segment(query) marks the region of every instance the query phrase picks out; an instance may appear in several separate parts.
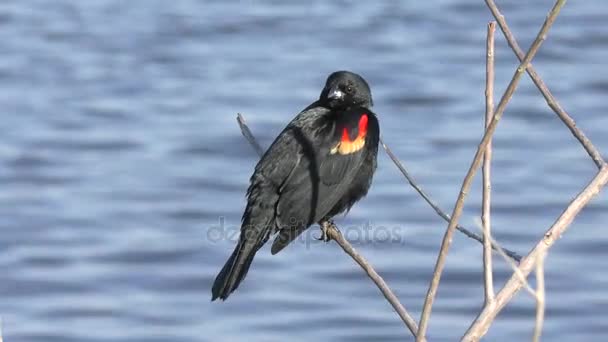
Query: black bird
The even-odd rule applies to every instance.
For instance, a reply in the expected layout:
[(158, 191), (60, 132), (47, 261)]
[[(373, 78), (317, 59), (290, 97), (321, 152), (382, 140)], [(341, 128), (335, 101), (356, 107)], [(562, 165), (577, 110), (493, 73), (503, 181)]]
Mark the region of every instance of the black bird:
[(255, 168), (247, 193), (247, 205), (242, 218), (241, 234), (236, 248), (216, 278), (212, 290), (212, 301), (218, 298), (225, 300), (239, 285), (246, 275), (256, 253), (274, 233), (278, 233), (271, 249), (271, 254), (276, 254), (314, 223), (320, 223), (326, 241), (325, 224), (334, 216), (350, 209), (352, 205), (367, 194), (377, 163), (377, 154), (379, 138), (379, 125), (376, 116), (370, 109), (373, 103), (370, 89), (367, 82), (359, 75), (346, 71), (337, 71), (329, 76), (318, 100), (310, 105), (295, 117), (280, 134), (265, 153)]

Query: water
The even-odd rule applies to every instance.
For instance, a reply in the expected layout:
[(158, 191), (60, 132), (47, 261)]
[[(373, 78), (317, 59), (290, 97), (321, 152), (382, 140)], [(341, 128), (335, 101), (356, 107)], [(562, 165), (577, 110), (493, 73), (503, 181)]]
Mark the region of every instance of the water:
[[(241, 136), (234, 115), (243, 112), (261, 143), (266, 147), (290, 118), (315, 99), (328, 72), (346, 68), (364, 74), (371, 84), (384, 138), (420, 183), (449, 213), (482, 132), (485, 31), (490, 16), (482, 1), (384, 2), (313, 1), (310, 5), (275, 1), (59, 1), (3, 1), (0, 5), (0, 185), (0, 251), (0, 313), (5, 341), (273, 341), (296, 340), (375, 341), (410, 339), (408, 332), (372, 283), (337, 246), (314, 241), (318, 228), (309, 229), (306, 242), (295, 244), (276, 256), (262, 249), (241, 289), (225, 303), (210, 303), (210, 284), (235, 243), (211, 235), (222, 222), (227, 233), (234, 233), (244, 206), (244, 192), (257, 157)], [(597, 170), (525, 76), (499, 127), (495, 139), (493, 220), (496, 239), (510, 248), (525, 254)], [(414, 316), (418, 318), (446, 224), (410, 188), (383, 152), (371, 194), (338, 222), (360, 252), (368, 258)], [(547, 260), (547, 311), (544, 340), (603, 341), (608, 331), (606, 254), (608, 239), (601, 228), (608, 219), (606, 195), (601, 195), (576, 219), (571, 230), (552, 249)], [(560, 101), (599, 148), (608, 151), (606, 108), (608, 42), (608, 6), (595, 1), (569, 1), (533, 64)], [(462, 335), (482, 304), (481, 246), (458, 233), (451, 250), (430, 323), (430, 341), (454, 340)], [(522, 291), (498, 318), (486, 338), (490, 341), (529, 340), (533, 328), (534, 300)], [(529, 46), (553, 1), (498, 1), (522, 47)], [(497, 101), (518, 62), (497, 33)], [(461, 222), (474, 230), (479, 212), (479, 183), (477, 179)], [(500, 287), (510, 274), (509, 266), (496, 257), (496, 284)]]

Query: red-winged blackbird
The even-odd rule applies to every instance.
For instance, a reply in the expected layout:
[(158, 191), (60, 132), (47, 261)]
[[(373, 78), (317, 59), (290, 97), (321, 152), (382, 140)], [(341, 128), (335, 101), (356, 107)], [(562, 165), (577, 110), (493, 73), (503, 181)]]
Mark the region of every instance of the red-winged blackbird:
[(379, 136), (379, 126), (376, 116), (370, 109), (373, 105), (370, 88), (362, 76), (346, 71), (337, 71), (329, 76), (318, 100), (310, 105), (294, 118), (274, 141), (258, 163), (252, 176), (247, 193), (248, 201), (243, 217), (240, 239), (234, 251), (216, 278), (212, 290), (212, 300), (219, 298), (225, 300), (239, 285), (244, 278), (256, 253), (272, 235), (278, 232), (271, 249), (271, 254), (276, 254), (313, 224), (326, 222), (332, 217), (348, 209), (366, 194), (371, 184), (376, 165)]

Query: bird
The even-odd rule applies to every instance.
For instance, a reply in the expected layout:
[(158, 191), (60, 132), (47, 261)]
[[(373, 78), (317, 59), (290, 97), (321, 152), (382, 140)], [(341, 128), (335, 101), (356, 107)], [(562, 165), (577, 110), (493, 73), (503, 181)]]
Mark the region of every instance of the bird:
[(361, 76), (351, 71), (336, 71), (329, 75), (318, 99), (303, 110), (285, 127), (266, 151), (255, 167), (247, 192), (247, 203), (243, 215), (239, 239), (233, 252), (215, 279), (212, 288), (212, 302), (217, 299), (226, 300), (231, 293), (236, 290), (245, 277), (257, 252), (271, 237), (276, 236), (271, 248), (271, 254), (277, 254), (304, 231), (315, 223), (319, 224), (322, 232), (321, 239), (328, 242), (327, 229), (334, 216), (349, 211), (351, 207), (368, 193), (377, 164), (377, 156), (380, 133), (379, 122), (375, 113), (371, 111), (373, 104), (371, 91), (367, 81)]

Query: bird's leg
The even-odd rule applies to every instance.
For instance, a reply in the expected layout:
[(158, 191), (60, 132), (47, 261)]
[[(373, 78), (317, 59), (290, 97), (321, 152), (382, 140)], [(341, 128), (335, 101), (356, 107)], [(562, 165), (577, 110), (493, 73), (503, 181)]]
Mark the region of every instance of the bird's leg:
[(337, 228), (333, 222), (332, 220), (326, 219), (328, 220), (324, 220), (319, 223), (321, 231), (321, 236), (317, 239), (326, 242), (330, 241), (331, 239), (329, 235), (329, 230), (332, 229), (336, 229), (337, 231)]

